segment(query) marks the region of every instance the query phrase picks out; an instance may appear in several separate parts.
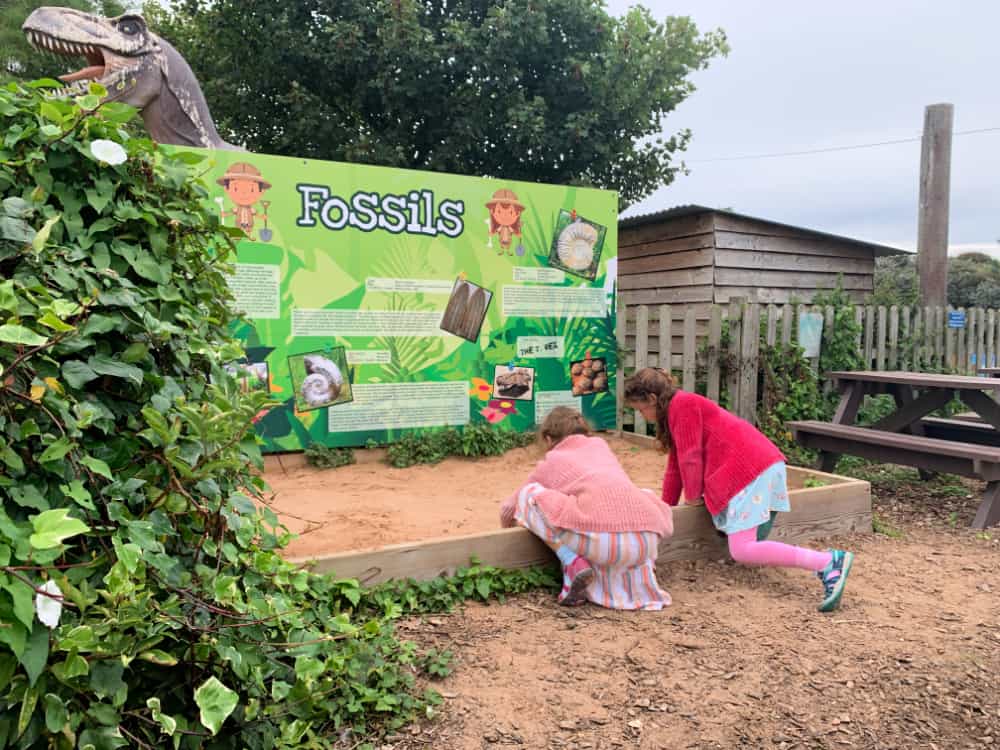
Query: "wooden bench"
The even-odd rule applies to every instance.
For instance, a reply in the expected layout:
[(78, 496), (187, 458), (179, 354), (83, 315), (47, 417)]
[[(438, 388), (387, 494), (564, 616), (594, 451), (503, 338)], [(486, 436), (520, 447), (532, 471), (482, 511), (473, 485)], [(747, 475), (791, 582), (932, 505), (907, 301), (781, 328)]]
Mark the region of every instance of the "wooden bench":
[(879, 462), (912, 466), (922, 470), (955, 474), (982, 479), (988, 484), (972, 527), (981, 528), (1000, 523), (1000, 453), (1000, 447), (838, 424), (815, 421), (800, 421), (787, 424), (798, 442), (805, 447), (820, 451), (825, 462), (839, 454), (855, 455)]
[(1000, 447), (1000, 433), (990, 425), (980, 421), (957, 418), (949, 418), (924, 417), (920, 422), (926, 437)]

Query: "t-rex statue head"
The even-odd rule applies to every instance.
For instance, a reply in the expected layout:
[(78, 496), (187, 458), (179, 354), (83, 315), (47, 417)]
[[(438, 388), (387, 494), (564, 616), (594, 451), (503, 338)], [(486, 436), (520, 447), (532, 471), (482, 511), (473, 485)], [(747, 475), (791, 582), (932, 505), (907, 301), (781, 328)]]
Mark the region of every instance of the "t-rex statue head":
[(107, 18), (63, 7), (43, 7), (32, 12), (22, 27), (30, 43), (37, 49), (67, 57), (84, 57), (88, 64), (76, 72), (59, 76), (68, 86), (61, 91), (67, 95), (85, 94), (90, 81), (97, 81), (109, 91), (106, 101), (120, 101), (139, 108), (150, 136), (160, 143), (185, 146), (239, 149), (220, 138), (199, 85), (190, 67), (174, 47), (148, 30), (145, 20), (141, 16), (133, 14)]

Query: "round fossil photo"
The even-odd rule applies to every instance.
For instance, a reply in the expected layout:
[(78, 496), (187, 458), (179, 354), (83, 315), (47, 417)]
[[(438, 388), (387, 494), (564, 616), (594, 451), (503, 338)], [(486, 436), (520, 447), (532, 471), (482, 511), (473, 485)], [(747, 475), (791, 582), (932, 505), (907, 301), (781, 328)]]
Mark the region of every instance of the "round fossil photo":
[(577, 214), (575, 210), (570, 211), (563, 209), (559, 213), (553, 235), (552, 245), (549, 256), (549, 265), (580, 277), (591, 280), (596, 279), (607, 228), (588, 220)]
[(347, 368), (345, 349), (341, 346), (328, 351), (321, 351), (289, 357), (289, 365), (295, 389), (295, 408), (300, 412), (351, 402), (353, 398), (351, 384), (346, 376)]

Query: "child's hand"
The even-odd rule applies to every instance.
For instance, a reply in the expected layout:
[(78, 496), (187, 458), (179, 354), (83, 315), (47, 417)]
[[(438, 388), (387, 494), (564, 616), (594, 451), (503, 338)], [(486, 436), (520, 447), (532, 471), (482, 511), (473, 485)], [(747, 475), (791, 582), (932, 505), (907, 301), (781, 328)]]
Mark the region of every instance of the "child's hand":
[(501, 506), (500, 517), (502, 527), (507, 528), (511, 527), (515, 525), (514, 516), (516, 505), (512, 500), (508, 500)]

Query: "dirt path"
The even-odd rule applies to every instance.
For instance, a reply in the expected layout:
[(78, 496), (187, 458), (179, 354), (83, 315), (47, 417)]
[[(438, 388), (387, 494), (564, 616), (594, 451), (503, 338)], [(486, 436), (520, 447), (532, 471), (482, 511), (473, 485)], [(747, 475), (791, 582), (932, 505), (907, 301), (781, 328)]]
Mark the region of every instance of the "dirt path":
[(976, 485), (940, 482), (929, 488), (891, 470), (883, 483), (875, 475), (876, 507), (883, 527), (900, 536), (858, 535), (833, 541), (859, 553), (841, 611), (828, 616), (814, 612), (821, 587), (803, 571), (754, 570), (720, 562), (691, 562), (663, 565), (659, 579), (674, 596), (674, 605), (661, 613), (621, 613), (589, 606), (570, 611), (554, 606), (549, 595), (533, 594), (491, 606), (470, 605), (453, 614), (400, 623), (401, 635), (455, 652), (454, 674), (434, 686), (446, 697), (438, 718), (385, 741), (382, 750), (474, 750), (511, 747), (538, 749), (825, 748), (956, 750), (1000, 746), (1000, 534), (977, 534), (963, 528), (976, 509)]

